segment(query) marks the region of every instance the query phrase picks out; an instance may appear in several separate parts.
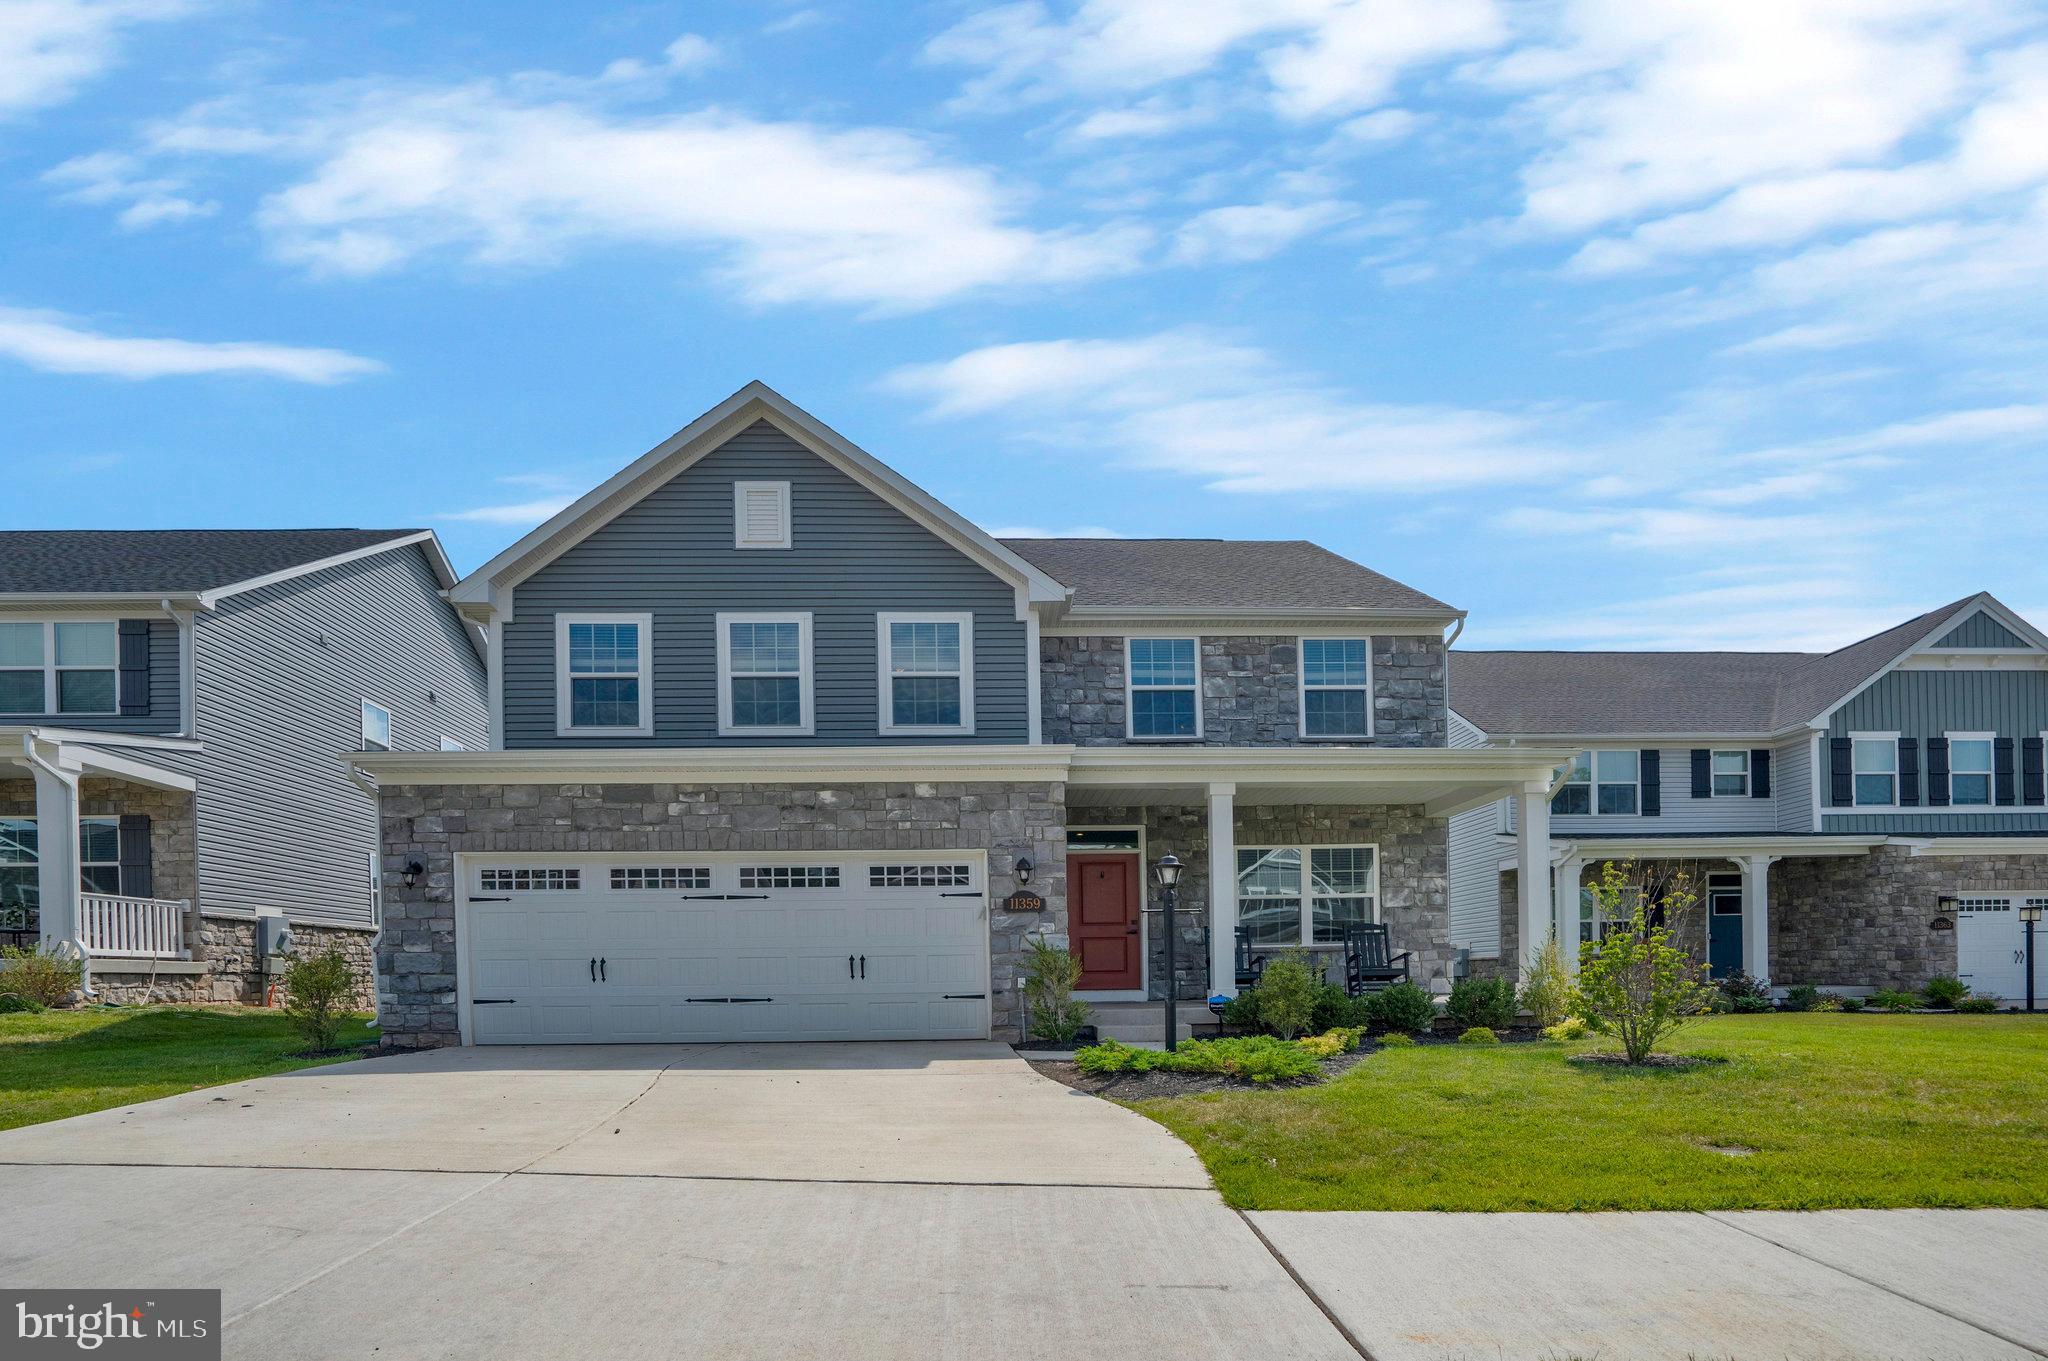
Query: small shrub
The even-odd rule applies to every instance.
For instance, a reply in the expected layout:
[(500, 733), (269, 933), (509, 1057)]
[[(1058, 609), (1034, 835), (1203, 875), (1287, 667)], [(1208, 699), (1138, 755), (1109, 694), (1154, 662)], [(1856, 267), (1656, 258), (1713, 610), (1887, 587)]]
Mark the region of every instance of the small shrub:
[(1260, 1084), (1307, 1076), (1317, 1071), (1317, 1060), (1299, 1044), (1266, 1036), (1248, 1036), (1210, 1040), (1193, 1040), (1182, 1043), (1174, 1053), (1161, 1055), (1167, 1071), (1219, 1073)]
[(1368, 1028), (1373, 1020), (1371, 1004), (1366, 996), (1350, 997), (1341, 986), (1325, 983), (1318, 992), (1308, 1028), (1313, 1034), (1323, 1034), (1335, 1029)]
[(1374, 1026), (1389, 1033), (1410, 1034), (1425, 1032), (1433, 1026), (1437, 1014), (1435, 1001), (1426, 990), (1412, 982), (1401, 982), (1367, 996), (1368, 1014)]
[(1256, 987), (1251, 987), (1229, 999), (1219, 1016), (1222, 1023), (1234, 1030), (1254, 1032), (1260, 1028), (1259, 1017), (1259, 1004)]
[[(1608, 862), (1592, 886), (1598, 919), (1612, 924), (1605, 939), (1581, 945), (1580, 1016), (1621, 1042), (1629, 1064), (1642, 1064), (1662, 1040), (1711, 1009), (1715, 991), (1705, 978), (1705, 969), (1684, 950), (1671, 944), (1669, 928), (1651, 921), (1648, 886), (1632, 867)], [(1682, 874), (1659, 886), (1665, 921), (1686, 920), (1698, 898)]]
[(1032, 1037), (1060, 1045), (1071, 1044), (1092, 1013), (1090, 1005), (1071, 996), (1081, 976), (1080, 962), (1066, 950), (1051, 946), (1041, 937), (1028, 937), (1029, 954), (1022, 985), (1030, 1019), (1029, 1032)]
[(1503, 978), (1458, 980), (1453, 986), (1446, 1009), (1446, 1015), (1462, 1029), (1478, 1027), (1500, 1029), (1512, 1026), (1518, 1013), (1514, 988)]
[(1840, 1010), (1846, 1013), (1857, 1013), (1865, 1010), (1866, 1006), (1864, 999), (1852, 996), (1843, 996), (1838, 999)]
[(18, 993), (5, 992), (0, 994), (0, 1014), (25, 1013), (41, 1013), (47, 1010), (45, 1006)]
[(1321, 984), (1302, 959), (1290, 955), (1276, 959), (1267, 965), (1257, 986), (1259, 1028), (1283, 1040), (1290, 1040), (1307, 1030), (1311, 1024)]
[(1957, 1000), (1954, 1005), (1954, 1011), (1965, 1014), (1988, 1014), (1996, 1012), (1999, 1008), (1996, 1000), (1989, 997), (1969, 996)]
[(1499, 1043), (1499, 1037), (1495, 1030), (1484, 1026), (1475, 1026), (1464, 1030), (1458, 1037), (1459, 1044), (1493, 1045)]
[(1970, 994), (1970, 988), (1954, 976), (1936, 975), (1928, 980), (1922, 991), (1928, 1006), (1941, 1009), (1953, 1009)]
[(334, 1049), (355, 990), (355, 980), (345, 954), (336, 946), (323, 951), (310, 954), (292, 954), (282, 978), (287, 995), (284, 1012), (314, 1052)]
[(1169, 1056), (1162, 1051), (1139, 1048), (1123, 1044), (1113, 1039), (1106, 1039), (1098, 1044), (1077, 1050), (1074, 1059), (1076, 1066), (1084, 1072), (1100, 1075), (1122, 1072), (1147, 1072), (1163, 1067)]
[(1820, 1009), (1822, 994), (1817, 987), (1809, 983), (1801, 983), (1788, 988), (1784, 1003), (1785, 1009), (1794, 1012), (1806, 1012)]
[(1360, 1027), (1335, 1027), (1320, 1034), (1304, 1037), (1294, 1042), (1317, 1059), (1332, 1057), (1356, 1050), (1364, 1032)]
[(1918, 1009), (1921, 999), (1917, 994), (1895, 989), (1886, 988), (1875, 990), (1868, 1000), (1868, 1004), (1895, 1013), (1905, 1013)]
[(1519, 999), (1521, 1007), (1532, 1014), (1537, 1028), (1548, 1029), (1571, 1016), (1577, 1001), (1577, 987), (1569, 972), (1567, 959), (1557, 936), (1553, 933), (1545, 939), (1533, 960)]
[(1815, 1001), (1813, 1009), (1819, 1012), (1840, 1012), (1846, 1010), (1845, 999), (1839, 995), (1829, 992), (1821, 992)]
[(1571, 1042), (1582, 1038), (1590, 1031), (1585, 1019), (1573, 1016), (1547, 1027), (1542, 1032), (1546, 1039), (1559, 1042)]
[(1742, 972), (1734, 972), (1719, 980), (1718, 987), (1725, 1010), (1740, 1014), (1758, 1014), (1773, 1011), (1774, 1007), (1767, 985), (1761, 980)]
[(33, 947), (0, 947), (0, 976), (4, 976), (9, 990), (42, 1008), (61, 1006), (83, 987), (83, 967), (81, 961), (39, 944)]
[(1405, 1032), (1391, 1032), (1379, 1037), (1376, 1042), (1382, 1048), (1393, 1048), (1416, 1047), (1417, 1042), (1413, 1035)]

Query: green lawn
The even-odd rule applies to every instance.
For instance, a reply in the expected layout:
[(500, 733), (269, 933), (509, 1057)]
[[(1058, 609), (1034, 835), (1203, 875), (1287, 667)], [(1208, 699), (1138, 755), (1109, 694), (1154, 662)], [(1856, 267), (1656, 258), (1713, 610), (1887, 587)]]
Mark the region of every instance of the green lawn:
[[(0, 1015), (0, 1130), (31, 1124), (254, 1077), (340, 1060), (295, 1057), (306, 1045), (280, 1012), (250, 1008), (142, 1007)], [(341, 1043), (353, 1048), (374, 1046), (378, 1034), (356, 1018), (344, 1025)]]
[[(1728, 1062), (1688, 1071), (1630, 1071), (1566, 1064), (1567, 1054), (1602, 1045), (1427, 1046), (1379, 1051), (1327, 1085), (1296, 1090), (1231, 1092), (1133, 1103), (1193, 1145), (1230, 1203), (1248, 1209), (1369, 1210), (1532, 1210), (2048, 1206), (2048, 1018), (1803, 1015), (1709, 1018), (1680, 1033), (1675, 1051), (1723, 1056)], [(1755, 1149), (1740, 1157), (1714, 1151), (1714, 1145)]]

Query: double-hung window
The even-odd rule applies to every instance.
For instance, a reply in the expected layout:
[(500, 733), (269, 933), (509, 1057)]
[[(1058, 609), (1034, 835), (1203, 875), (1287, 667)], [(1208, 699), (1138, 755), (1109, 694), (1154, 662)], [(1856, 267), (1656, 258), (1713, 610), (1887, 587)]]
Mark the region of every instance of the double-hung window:
[(1993, 754), (1995, 733), (1951, 733), (1947, 735), (1950, 772), (1950, 806), (1991, 806), (1993, 799)]
[(878, 616), (880, 732), (885, 733), (971, 733), (973, 729), (973, 626), (971, 613), (883, 613)]
[(653, 726), (652, 614), (557, 614), (556, 619), (557, 678), (557, 734), (563, 736), (651, 736)]
[(1195, 638), (1127, 638), (1128, 702), (1128, 735), (1134, 739), (1183, 739), (1200, 737), (1199, 646)]
[(1633, 815), (1640, 810), (1640, 753), (1632, 749), (1584, 751), (1574, 758), (1567, 769), (1565, 781), (1553, 797), (1552, 810), (1556, 814)]
[(1255, 945), (1265, 947), (1340, 943), (1348, 926), (1376, 921), (1377, 849), (1371, 846), (1316, 847), (1312, 846), (1238, 848), (1237, 865), (1239, 920)]
[[(40, 850), (37, 822), (33, 817), (0, 818), (0, 930), (27, 931), (38, 925)], [(112, 895), (121, 894), (119, 818), (110, 817), (86, 817), (79, 820), (79, 885), (82, 892)]]
[(118, 714), (118, 624), (113, 621), (64, 622), (54, 621), (0, 622), (0, 714), (45, 714), (108, 715)]
[(812, 625), (809, 613), (747, 614), (720, 613), (717, 617), (719, 732), (725, 736), (807, 736), (814, 731), (812, 688)]
[(1853, 797), (1855, 806), (1896, 807), (1898, 803), (1898, 734), (1852, 734)]
[(1301, 710), (1301, 736), (1308, 738), (1363, 738), (1371, 735), (1370, 642), (1366, 638), (1304, 639), (1300, 639)]
[(1717, 750), (1711, 753), (1711, 792), (1714, 797), (1748, 797), (1749, 790), (1750, 754), (1746, 749), (1733, 751)]

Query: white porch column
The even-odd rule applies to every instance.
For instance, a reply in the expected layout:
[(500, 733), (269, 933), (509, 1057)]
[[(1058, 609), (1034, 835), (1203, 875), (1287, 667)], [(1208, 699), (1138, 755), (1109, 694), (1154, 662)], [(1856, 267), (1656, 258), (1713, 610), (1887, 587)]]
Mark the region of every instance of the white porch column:
[(1573, 976), (1577, 975), (1579, 964), (1581, 881), (1586, 862), (1580, 855), (1569, 856), (1556, 866), (1553, 879), (1554, 929), (1561, 946), (1567, 970)]
[(1207, 785), (1208, 828), (1208, 905), (1210, 928), (1209, 995), (1235, 996), (1237, 907), (1235, 885), (1234, 782), (1217, 782)]
[(52, 948), (77, 940), (80, 935), (78, 845), (79, 794), (76, 774), (47, 764), (48, 753), (30, 747), (37, 799), (39, 921), (41, 944)]
[(1538, 949), (1553, 928), (1553, 895), (1550, 834), (1550, 793), (1547, 784), (1531, 783), (1516, 797), (1519, 964), (1525, 977)]
[(1765, 854), (1741, 857), (1742, 890), (1743, 971), (1758, 980), (1768, 981), (1771, 974), (1769, 928), (1769, 869), (1781, 857)]

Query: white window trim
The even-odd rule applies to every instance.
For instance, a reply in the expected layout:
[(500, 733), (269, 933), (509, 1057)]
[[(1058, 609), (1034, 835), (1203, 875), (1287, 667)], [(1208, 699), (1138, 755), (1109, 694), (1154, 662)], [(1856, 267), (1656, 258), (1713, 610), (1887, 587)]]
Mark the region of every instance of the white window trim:
[[(119, 620), (81, 617), (77, 618), (29, 619), (13, 618), (0, 619), (0, 623), (17, 624), (41, 624), (43, 633), (41, 671), (43, 675), (43, 707), (34, 711), (4, 711), (13, 714), (33, 714), (37, 717), (59, 715), (66, 717), (115, 717), (120, 715), (120, 643)], [(59, 626), (68, 624), (103, 625), (112, 629), (115, 635), (115, 660), (111, 666), (60, 666), (57, 660), (56, 631)], [(107, 710), (59, 710), (59, 675), (64, 671), (110, 671), (114, 677), (114, 706)], [(5, 670), (32, 670), (37, 668), (7, 666)]]
[[(1366, 635), (1332, 633), (1313, 634), (1296, 637), (1297, 699), (1300, 738), (1305, 741), (1343, 741), (1369, 739), (1375, 736), (1376, 715), (1374, 710), (1375, 684), (1372, 636)], [(1365, 653), (1365, 679), (1362, 686), (1310, 685), (1306, 678), (1305, 646), (1310, 641), (1362, 641)], [(1365, 697), (1365, 728), (1364, 732), (1311, 734), (1307, 725), (1307, 697), (1311, 689), (1333, 691), (1363, 690)]]
[[(359, 731), (360, 749), (364, 751), (389, 751), (395, 749), (395, 719), (389, 707), (363, 697), (360, 702), (360, 724)], [(388, 739), (384, 745), (374, 745), (370, 733), (370, 716), (373, 711), (383, 716), (383, 725)]]
[[(1851, 783), (1852, 801), (1847, 812), (1874, 812), (1903, 811), (1898, 799), (1902, 781), (1898, 751), (1900, 732), (1852, 732), (1848, 736), (1851, 746)], [(1856, 781), (1858, 773), (1855, 762), (1855, 746), (1859, 741), (1889, 742), (1893, 750), (1891, 773), (1893, 785), (1893, 801), (1888, 804), (1873, 804), (1860, 802), (1857, 798)], [(1875, 775), (1882, 772), (1864, 772)]]
[[(1996, 732), (1944, 732), (1943, 737), (1948, 742), (1949, 762), (1949, 808), (1976, 811), (1989, 811), (1997, 809), (1996, 764)], [(1986, 778), (1987, 799), (1981, 803), (1957, 804), (1954, 795), (1954, 776), (1958, 773), (1955, 766), (1955, 744), (1959, 741), (1982, 741), (1987, 745), (1988, 761), (1984, 771), (1964, 771), (1963, 774), (1983, 774)], [(2019, 806), (2016, 798), (2014, 807)]]
[[(1203, 656), (1202, 636), (1184, 632), (1162, 631), (1126, 634), (1123, 641), (1124, 652), (1123, 661), (1125, 685), (1126, 741), (1140, 743), (1189, 743), (1201, 741), (1204, 734)], [(1192, 687), (1194, 698), (1195, 729), (1192, 735), (1139, 736), (1135, 732), (1135, 716), (1134, 695), (1139, 690), (1176, 690), (1190, 688), (1179, 686), (1138, 686), (1135, 682), (1131, 654), (1131, 642), (1141, 640), (1183, 640), (1192, 642), (1194, 653), (1194, 677)]]
[[(786, 550), (793, 547), (792, 483), (785, 480), (743, 480), (733, 482), (734, 548), (744, 550)], [(779, 535), (775, 541), (759, 541), (746, 539), (744, 506), (749, 493), (763, 489), (777, 491), (780, 516)]]
[[(1709, 798), (1749, 798), (1752, 786), (1753, 768), (1750, 750), (1746, 749), (1710, 749), (1709, 774)], [(1713, 768), (1715, 758), (1721, 755), (1732, 755), (1739, 754), (1743, 760), (1743, 790), (1738, 794), (1722, 794), (1715, 786), (1717, 775)]]
[[(653, 617), (651, 613), (605, 612), (601, 613), (558, 613), (555, 617), (555, 657), (557, 704), (556, 736), (653, 736)], [(633, 624), (639, 628), (638, 666), (639, 698), (639, 722), (633, 725), (599, 726), (577, 726), (572, 723), (569, 629), (577, 624)]]
[(372, 926), (381, 929), (383, 921), (384, 893), (381, 854), (379, 850), (373, 848), (366, 852), (370, 918)]
[[(792, 737), (815, 735), (812, 614), (808, 612), (720, 612), (715, 615), (717, 676), (718, 734), (725, 737), (742, 736)], [(736, 726), (730, 722), (732, 689), (730, 625), (738, 623), (798, 624), (800, 704), (801, 722), (795, 726)]]
[[(974, 615), (970, 612), (878, 612), (877, 623), (878, 732), (882, 735), (970, 735), (975, 731), (974, 698), (975, 677), (973, 651)], [(893, 677), (890, 632), (895, 623), (951, 623), (960, 629), (960, 723), (955, 725), (896, 724), (893, 719)], [(938, 672), (914, 672), (908, 676), (944, 676), (956, 673)]]
[[(112, 867), (115, 871), (118, 884), (121, 874), (120, 841), (120, 820), (118, 815), (81, 815), (77, 820), (78, 830), (75, 843), (76, 858), (81, 893), (93, 891), (84, 888), (84, 870), (95, 867)], [(116, 857), (113, 861), (85, 859), (82, 831), (86, 824), (111, 824), (115, 833)], [(38, 844), (37, 857), (32, 859), (0, 859), (0, 865), (10, 868), (38, 868), (41, 863), (40, 820), (33, 814), (7, 815), (6, 821), (28, 823), (38, 828)], [(125, 890), (125, 883), (120, 886)]]
[[(1348, 843), (1278, 843), (1240, 844), (1234, 848), (1238, 852), (1297, 851), (1300, 856), (1301, 889), (1300, 916), (1296, 942), (1291, 946), (1284, 943), (1260, 947), (1271, 950), (1294, 948), (1328, 949), (1342, 942), (1314, 942), (1313, 937), (1313, 903), (1318, 896), (1341, 897), (1358, 895), (1318, 895), (1313, 892), (1312, 852), (1323, 850), (1369, 850), (1372, 854), (1372, 870), (1368, 895), (1372, 902), (1371, 923), (1382, 922), (1382, 860), (1379, 843)], [(1233, 865), (1233, 893), (1237, 895), (1238, 919), (1242, 920), (1246, 902), (1255, 903), (1263, 900), (1244, 898), (1238, 891), (1238, 873)]]
[[(1583, 751), (1588, 757), (1588, 775), (1589, 807), (1586, 813), (1560, 813), (1553, 810), (1553, 817), (1642, 817), (1641, 749), (1630, 747), (1617, 748), (1590, 748)], [(1597, 757), (1603, 752), (1627, 752), (1635, 755), (1637, 775), (1634, 781), (1600, 780)], [(1636, 789), (1635, 809), (1628, 813), (1602, 813), (1599, 808), (1599, 789), (1602, 784), (1618, 786), (1631, 785)]]

